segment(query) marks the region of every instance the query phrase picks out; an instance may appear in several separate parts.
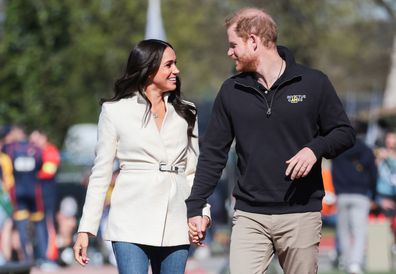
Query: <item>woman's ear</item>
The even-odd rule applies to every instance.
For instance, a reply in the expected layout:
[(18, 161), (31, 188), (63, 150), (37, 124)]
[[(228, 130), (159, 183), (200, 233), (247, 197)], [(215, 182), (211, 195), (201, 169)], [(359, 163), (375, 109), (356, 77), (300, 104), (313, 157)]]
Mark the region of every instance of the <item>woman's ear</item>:
[(152, 83), (155, 75), (153, 74), (152, 74), (148, 76), (146, 83), (146, 85), (148, 85)]

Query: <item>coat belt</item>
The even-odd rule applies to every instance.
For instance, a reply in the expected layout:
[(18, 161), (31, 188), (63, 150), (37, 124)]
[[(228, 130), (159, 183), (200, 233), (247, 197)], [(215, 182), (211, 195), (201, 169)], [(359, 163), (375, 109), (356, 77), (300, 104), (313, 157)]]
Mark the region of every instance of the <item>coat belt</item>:
[(153, 171), (157, 170), (161, 172), (182, 173), (184, 173), (185, 169), (185, 167), (180, 165), (172, 165), (164, 163), (155, 164), (143, 163), (125, 163), (121, 164), (121, 170), (153, 170)]

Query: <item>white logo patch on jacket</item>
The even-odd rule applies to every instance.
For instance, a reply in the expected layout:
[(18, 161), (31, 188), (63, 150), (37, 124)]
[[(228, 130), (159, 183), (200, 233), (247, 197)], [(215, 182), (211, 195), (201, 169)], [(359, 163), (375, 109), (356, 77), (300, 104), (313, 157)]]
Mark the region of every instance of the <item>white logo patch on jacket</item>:
[(301, 102), (305, 99), (306, 99), (306, 95), (288, 95), (287, 98), (288, 102), (294, 104)]

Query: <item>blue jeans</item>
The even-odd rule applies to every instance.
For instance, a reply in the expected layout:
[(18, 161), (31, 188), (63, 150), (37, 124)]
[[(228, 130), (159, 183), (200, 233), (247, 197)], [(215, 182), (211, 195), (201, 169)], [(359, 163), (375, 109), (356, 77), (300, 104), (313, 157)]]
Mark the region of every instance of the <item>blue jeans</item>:
[(189, 245), (184, 245), (168, 247), (159, 247), (136, 244), (124, 242), (112, 242), (113, 249), (115, 256), (119, 273), (120, 274), (148, 274), (149, 261), (150, 262), (153, 274), (184, 274), (188, 255)]

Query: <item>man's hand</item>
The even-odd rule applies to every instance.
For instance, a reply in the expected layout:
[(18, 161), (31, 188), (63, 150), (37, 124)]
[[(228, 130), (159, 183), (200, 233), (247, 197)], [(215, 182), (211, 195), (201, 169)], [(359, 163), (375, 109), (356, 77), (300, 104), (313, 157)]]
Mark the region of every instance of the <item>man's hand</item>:
[(314, 164), (316, 163), (317, 159), (315, 155), (312, 150), (306, 147), (302, 148), (297, 154), (290, 159), (286, 161), (287, 167), (285, 175), (290, 177), (292, 180), (301, 178), (307, 176), (308, 174), (311, 170)]
[(203, 216), (197, 216), (189, 218), (188, 222), (189, 228), (189, 233), (190, 241), (194, 244), (195, 244), (199, 246), (204, 246), (203, 242), (205, 238), (206, 234), (206, 230), (210, 223), (210, 219), (206, 216), (202, 217)]

